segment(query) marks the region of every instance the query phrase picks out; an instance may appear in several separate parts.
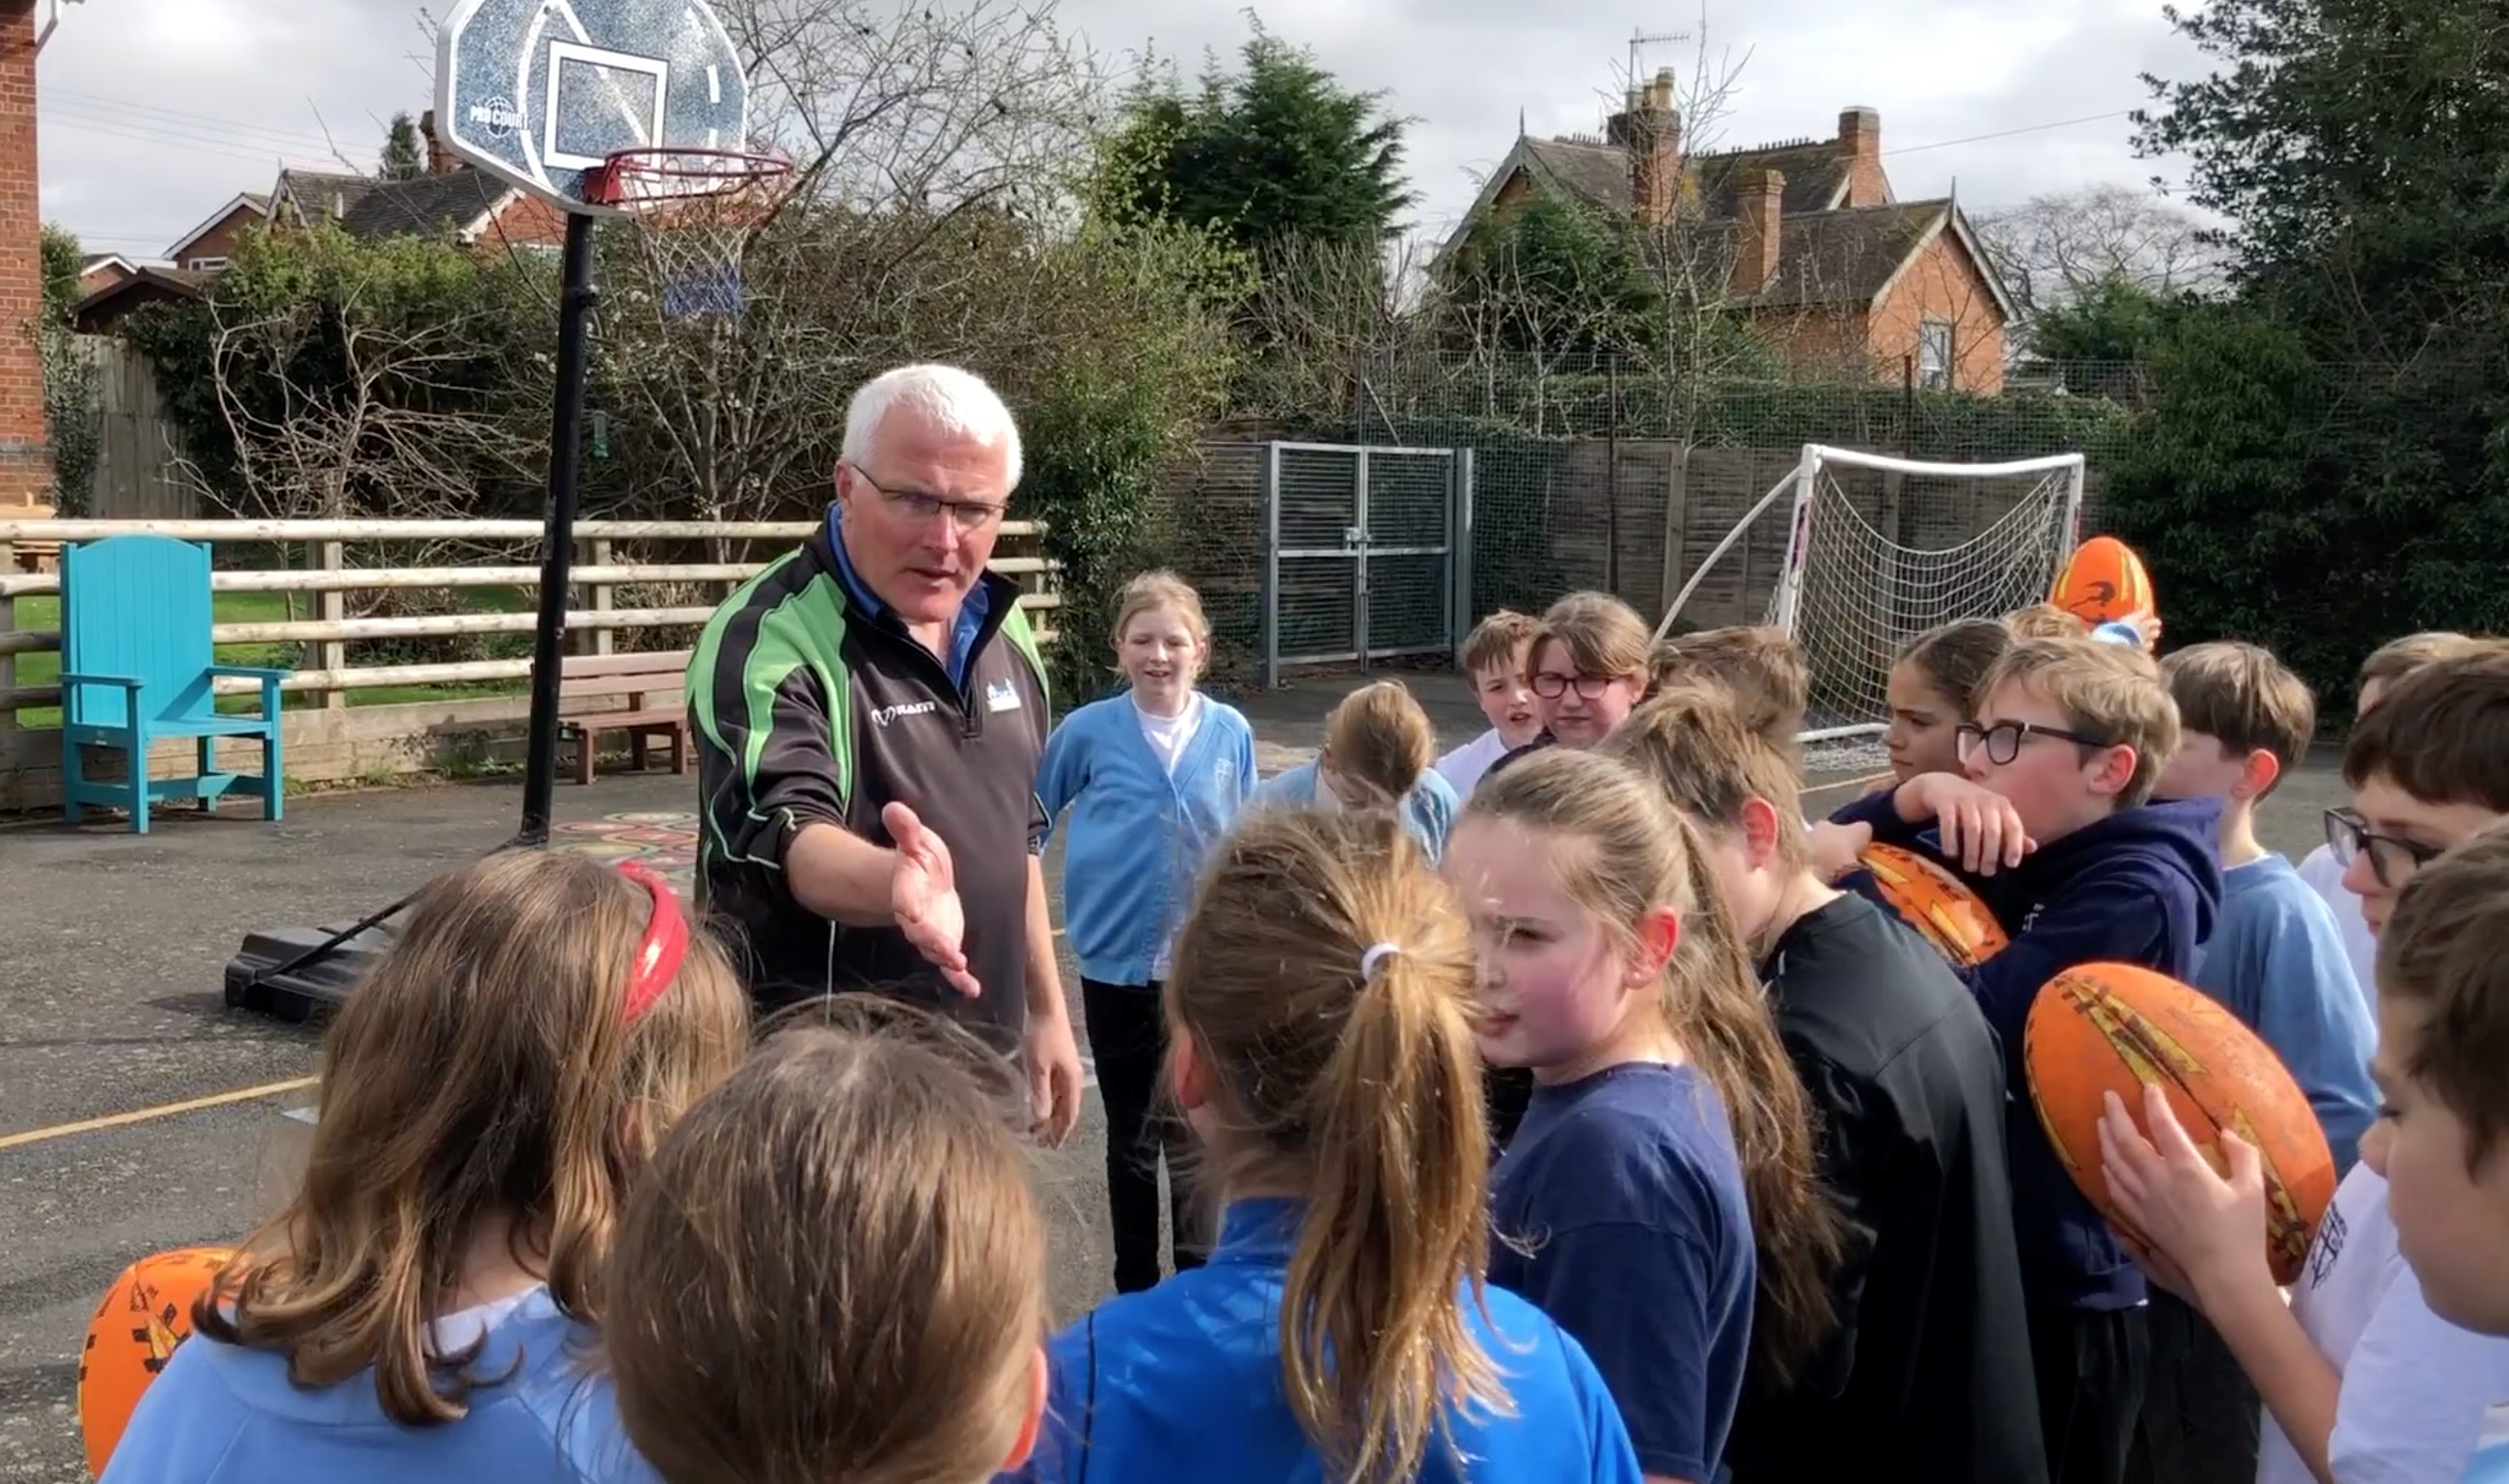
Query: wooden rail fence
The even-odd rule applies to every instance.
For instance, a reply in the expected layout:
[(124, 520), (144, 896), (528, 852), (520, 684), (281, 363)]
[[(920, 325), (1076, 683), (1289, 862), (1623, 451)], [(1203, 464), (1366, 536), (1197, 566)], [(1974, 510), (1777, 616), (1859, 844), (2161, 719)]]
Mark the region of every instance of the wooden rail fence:
[[(211, 636), (216, 643), (294, 643), (310, 658), (281, 681), (284, 692), (313, 692), (319, 704), (290, 711), (290, 773), (298, 774), (297, 729), (340, 742), (343, 769), (369, 772), (387, 751), (408, 765), (426, 751), (415, 735), (512, 722), (520, 701), (511, 696), (359, 708), (355, 722), (345, 715), (351, 693), (361, 689), (521, 681), (533, 670), (529, 657), (429, 663), (356, 663), (356, 647), (378, 641), (531, 633), (536, 613), (465, 612), (352, 617), (351, 594), (497, 588), (538, 592), (538, 565), (515, 565), (514, 552), (536, 549), (542, 527), (533, 521), (285, 520), (0, 520), (0, 809), (40, 807), (56, 795), (57, 732), (19, 725), (19, 710), (58, 704), (56, 684), (20, 682), (22, 656), (58, 651), (57, 630), (20, 626), (21, 600), (58, 594), (57, 572), (17, 572), (16, 550), (149, 533), (225, 547), (247, 545), (303, 553), (300, 564), (214, 570), (214, 592), (305, 594), (314, 610), (308, 618), (216, 623)], [(579, 521), (568, 622), (572, 649), (610, 653), (621, 630), (699, 626), (718, 599), (818, 528), (818, 522)], [(1061, 602), (1055, 564), (1041, 553), (1037, 523), (1006, 522), (992, 569), (1018, 580), (1041, 642), (1053, 642), (1052, 613)], [(395, 566), (371, 563), (373, 549), (421, 542), (506, 545), (509, 551), (492, 565)], [(665, 584), (707, 597), (705, 606), (619, 607), (619, 589)], [(618, 551), (703, 543), (714, 560), (620, 559)], [(252, 688), (242, 681), (219, 681), (220, 693)], [(346, 565), (353, 549), (370, 565)], [(736, 549), (758, 555), (725, 561)]]

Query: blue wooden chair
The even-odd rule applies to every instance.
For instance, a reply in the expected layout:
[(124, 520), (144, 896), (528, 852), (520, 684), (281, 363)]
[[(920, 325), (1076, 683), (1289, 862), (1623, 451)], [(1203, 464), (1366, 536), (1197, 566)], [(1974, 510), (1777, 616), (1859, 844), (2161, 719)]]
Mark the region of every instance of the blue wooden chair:
[[(75, 825), (89, 804), (128, 809), (136, 833), (147, 834), (152, 801), (198, 798), (206, 813), (227, 792), (262, 798), (265, 820), (280, 820), (282, 810), (281, 670), (217, 664), (213, 656), (210, 562), (206, 546), (143, 534), (68, 546), (60, 555), (64, 814)], [(148, 759), (155, 739), (194, 737), (198, 753), (197, 777), (151, 780)], [(254, 737), (263, 740), (263, 772), (257, 776), (213, 771), (213, 746), (218, 737)], [(215, 707), (211, 682), (228, 675), (260, 682), (260, 716), (219, 714)], [(101, 784), (86, 779), (81, 747), (109, 747), (126, 757), (126, 780)]]

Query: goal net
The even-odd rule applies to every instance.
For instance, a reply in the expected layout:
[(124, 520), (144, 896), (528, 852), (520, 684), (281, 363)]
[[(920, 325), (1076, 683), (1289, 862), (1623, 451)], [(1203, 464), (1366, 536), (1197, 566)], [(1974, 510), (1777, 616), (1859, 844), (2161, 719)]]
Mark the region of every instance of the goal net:
[(1720, 559), (1782, 517), (1785, 545), (1760, 619), (1791, 633), (1804, 648), (1812, 675), (1811, 705), (1802, 738), (1807, 774), (1875, 769), (1886, 765), (1887, 683), (1893, 657), (1907, 641), (1931, 628), (1965, 618), (1996, 616), (2044, 600), (2077, 538), (2085, 466), (2079, 454), (1990, 464), (1926, 463), (1808, 444), (1795, 470), (1766, 495), (1693, 573), (1658, 628), (1667, 633)]

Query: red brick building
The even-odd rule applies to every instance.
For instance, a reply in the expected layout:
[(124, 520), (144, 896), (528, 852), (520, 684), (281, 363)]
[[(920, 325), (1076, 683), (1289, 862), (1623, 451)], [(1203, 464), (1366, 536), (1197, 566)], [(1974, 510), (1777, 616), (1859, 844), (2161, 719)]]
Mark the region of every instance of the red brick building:
[(2015, 310), (1954, 199), (1899, 202), (1882, 162), (1881, 116), (1867, 107), (1843, 110), (1835, 137), (1701, 154), (1686, 153), (1669, 70), (1629, 93), (1600, 137), (1518, 138), (1487, 182), (1453, 241), (1489, 214), (1502, 213), (1537, 193), (1657, 227), (1675, 220), (1689, 204), (1704, 229), (1726, 299), (1785, 360), (1806, 371), (1898, 381), (1913, 366), (1921, 386), (1992, 393), (2003, 388), (2006, 329)]
[(253, 193), (240, 194), (168, 249), (165, 259), (177, 270), (196, 273), (214, 272), (225, 267), (244, 230), (262, 225), (269, 218), (269, 197)]
[(53, 473), (45, 415), (42, 359), (29, 327), (43, 313), (36, 92), (37, 0), (0, 0), (0, 520), (48, 515)]

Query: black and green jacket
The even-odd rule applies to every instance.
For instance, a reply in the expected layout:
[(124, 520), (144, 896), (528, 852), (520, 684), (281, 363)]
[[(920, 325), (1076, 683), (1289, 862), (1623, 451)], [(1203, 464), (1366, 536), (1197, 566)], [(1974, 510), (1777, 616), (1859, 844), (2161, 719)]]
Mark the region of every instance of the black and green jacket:
[[(1050, 723), (1042, 663), (1011, 580), (986, 574), (988, 611), (960, 688), (942, 660), (850, 590), (826, 526), (801, 547), (745, 583), (712, 615), (691, 659), (688, 693), (698, 758), (703, 826), (697, 887), (715, 926), (732, 946), (763, 1012), (824, 993), (869, 987), (930, 1004), (1013, 1038), (1025, 1020), (1027, 870), (1045, 834), (1034, 784)], [(887, 846), (880, 813), (889, 801), (905, 801), (949, 846), (966, 917), (965, 951), (983, 991), (973, 1002), (950, 988), (894, 928), (843, 927), (798, 905), (782, 870), (786, 846), (807, 823), (828, 822)]]

